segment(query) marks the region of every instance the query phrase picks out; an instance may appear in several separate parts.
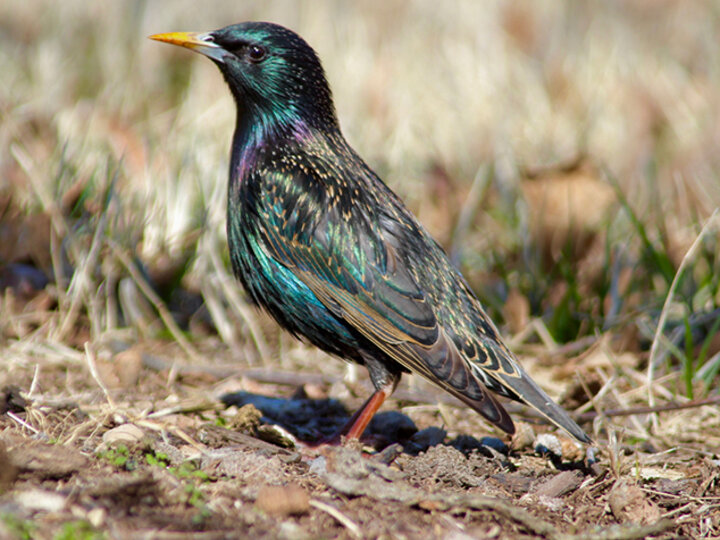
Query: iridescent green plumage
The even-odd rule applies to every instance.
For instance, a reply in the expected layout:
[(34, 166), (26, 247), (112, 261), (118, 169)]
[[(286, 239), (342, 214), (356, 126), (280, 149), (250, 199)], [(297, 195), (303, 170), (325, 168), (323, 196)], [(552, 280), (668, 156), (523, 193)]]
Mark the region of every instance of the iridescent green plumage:
[(237, 101), (238, 115), (232, 151), (228, 197), (228, 238), (233, 269), (255, 303), (265, 308), (284, 328), (333, 354), (366, 365), (380, 397), (368, 405), (361, 429), (385, 396), (390, 395), (403, 371), (416, 372), (455, 395), (506, 432), (515, 431), (510, 417), (488, 390), (527, 403), (582, 442), (590, 442), (582, 429), (527, 376), (463, 279), (442, 250), (395, 195), (344, 140), (338, 124), (328, 85), (316, 54), (297, 34), (271, 23), (243, 23), (205, 34), (165, 34), (154, 38), (193, 48), (215, 60)]

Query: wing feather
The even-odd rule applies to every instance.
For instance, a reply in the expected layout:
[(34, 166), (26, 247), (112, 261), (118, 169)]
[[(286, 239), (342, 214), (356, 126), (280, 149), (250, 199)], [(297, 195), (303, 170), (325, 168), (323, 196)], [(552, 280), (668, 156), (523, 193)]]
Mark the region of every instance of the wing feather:
[[(347, 225), (333, 231), (342, 237), (328, 241), (327, 231), (315, 227), (312, 236), (289, 235), (281, 220), (285, 214), (275, 213), (276, 221), (263, 227), (262, 234), (268, 254), (294, 272), (326, 307), (344, 320), (380, 350), (406, 368), (426, 378), (462, 400), (506, 432), (513, 433), (514, 427), (509, 415), (487, 389), (478, 375), (440, 324), (423, 290), (410, 273), (400, 255), (382, 232), (372, 226), (370, 220), (360, 220), (366, 225), (357, 229)], [(361, 257), (357, 251), (358, 247), (362, 248)], [(352, 267), (362, 263), (362, 268)]]

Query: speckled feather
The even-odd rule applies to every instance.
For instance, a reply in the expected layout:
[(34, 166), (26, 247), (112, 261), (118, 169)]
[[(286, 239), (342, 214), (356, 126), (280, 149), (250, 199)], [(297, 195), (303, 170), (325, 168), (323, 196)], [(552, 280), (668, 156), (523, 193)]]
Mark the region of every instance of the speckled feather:
[(366, 365), (376, 389), (396, 381), (402, 371), (414, 371), (456, 396), (505, 431), (514, 432), (512, 419), (488, 390), (529, 405), (582, 442), (590, 441), (581, 428), (530, 379), (503, 341), (474, 294), (443, 251), (396, 196), (346, 142), (340, 131), (328, 84), (316, 54), (304, 40), (291, 31), (271, 23), (243, 23), (205, 34), (205, 39), (222, 48), (224, 55), (213, 57), (232, 90), (239, 109), (233, 144), (228, 195), (228, 238), (233, 269), (255, 303), (265, 308), (283, 327), (329, 353)]

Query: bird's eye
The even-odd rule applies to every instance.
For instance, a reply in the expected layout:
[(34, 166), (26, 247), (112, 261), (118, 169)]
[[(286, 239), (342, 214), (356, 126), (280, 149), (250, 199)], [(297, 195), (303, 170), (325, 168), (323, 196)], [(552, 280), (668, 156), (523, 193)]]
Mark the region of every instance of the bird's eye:
[(260, 46), (256, 45), (250, 45), (247, 49), (246, 55), (249, 60), (254, 63), (258, 63), (262, 61), (266, 58), (267, 54), (266, 49)]

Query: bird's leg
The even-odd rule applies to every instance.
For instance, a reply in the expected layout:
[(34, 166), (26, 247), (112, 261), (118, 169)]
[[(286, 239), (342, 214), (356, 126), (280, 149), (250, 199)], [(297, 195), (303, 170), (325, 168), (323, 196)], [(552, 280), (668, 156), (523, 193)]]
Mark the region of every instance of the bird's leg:
[(336, 435), (338, 438), (343, 435), (350, 439), (359, 439), (374, 416), (384, 402), (394, 391), (395, 385), (393, 384), (377, 390), (368, 398), (360, 409), (356, 411), (347, 423), (339, 431)]
[(333, 435), (320, 440), (319, 445), (332, 445), (339, 444), (343, 436), (349, 439), (359, 439), (374, 416), (384, 402), (394, 391), (399, 381), (401, 376), (399, 372), (392, 372), (383, 367), (382, 372), (382, 376), (378, 377), (381, 371), (370, 368), (370, 373), (376, 390), (364, 403), (359, 410), (355, 412), (345, 425)]
[(382, 387), (374, 392), (365, 402), (360, 409), (356, 411), (343, 427), (339, 429), (336, 433), (320, 440), (317, 444), (318, 446), (327, 445), (336, 445), (340, 444), (343, 436), (349, 439), (359, 439), (365, 430), (370, 421), (381, 406), (387, 397), (391, 395), (395, 386), (394, 384), (386, 387)]

